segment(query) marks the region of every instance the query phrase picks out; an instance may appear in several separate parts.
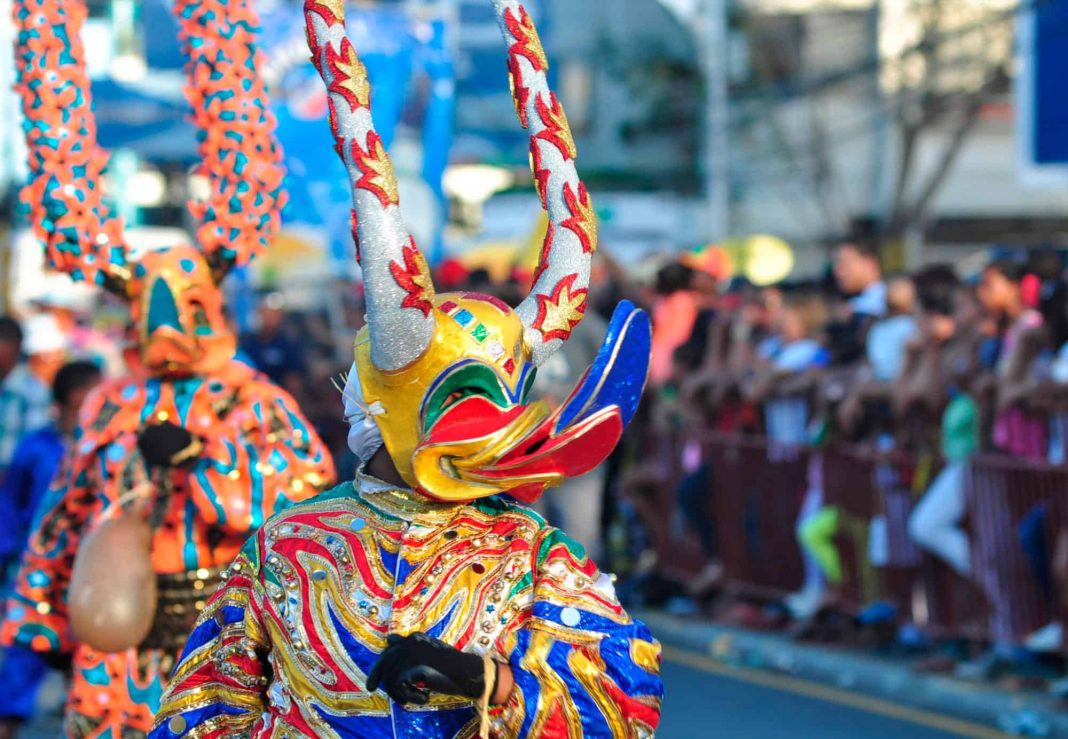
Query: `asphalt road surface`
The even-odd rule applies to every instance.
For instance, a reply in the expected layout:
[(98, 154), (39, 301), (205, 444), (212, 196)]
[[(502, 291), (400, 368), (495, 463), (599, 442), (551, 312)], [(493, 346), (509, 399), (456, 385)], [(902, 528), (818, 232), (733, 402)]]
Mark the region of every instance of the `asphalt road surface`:
[[(656, 735), (661, 739), (782, 739), (793, 737), (813, 739), (950, 739), (963, 736), (990, 739), (1007, 736), (994, 731), (926, 712), (921, 712), (808, 683), (749, 670), (735, 670), (699, 656), (666, 649), (663, 670), (666, 692), (661, 728)], [(52, 739), (58, 735), (59, 721), (54, 715), (43, 717), (21, 734), (26, 739)], [(46, 690), (45, 702), (56, 703), (60, 686), (54, 681)]]
[(663, 669), (666, 694), (658, 737), (662, 739), (782, 739), (788, 737), (831, 739), (949, 739), (960, 736), (985, 738), (1005, 737), (1002, 733), (938, 715), (914, 710), (809, 683), (743, 669), (736, 670), (704, 658), (667, 649)]

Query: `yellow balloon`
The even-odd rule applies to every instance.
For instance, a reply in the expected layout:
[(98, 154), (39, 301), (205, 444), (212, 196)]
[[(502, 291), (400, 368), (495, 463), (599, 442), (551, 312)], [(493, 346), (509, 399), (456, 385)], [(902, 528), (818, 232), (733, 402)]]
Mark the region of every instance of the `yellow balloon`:
[(79, 641), (101, 652), (114, 653), (138, 646), (148, 635), (154, 622), (157, 600), (156, 574), (151, 565), (152, 530), (141, 514), (127, 513), (102, 523), (84, 540), (75, 559), (68, 596), (68, 605), (72, 630)]
[(748, 257), (745, 268), (746, 275), (753, 284), (759, 286), (772, 285), (786, 278), (793, 269), (795, 262), (794, 254), (790, 246), (783, 240), (777, 237), (768, 235), (756, 235), (748, 238)]
[(734, 266), (734, 274), (740, 274), (756, 286), (766, 286), (774, 284), (788, 277), (795, 264), (794, 254), (791, 247), (779, 237), (761, 234), (742, 238), (730, 238), (724, 243), (723, 248)]

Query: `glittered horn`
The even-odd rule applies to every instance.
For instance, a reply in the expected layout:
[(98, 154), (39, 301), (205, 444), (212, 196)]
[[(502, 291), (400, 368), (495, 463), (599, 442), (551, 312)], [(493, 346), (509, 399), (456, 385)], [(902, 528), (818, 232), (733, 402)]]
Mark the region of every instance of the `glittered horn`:
[(345, 32), (344, 0), (305, 0), (304, 6), (308, 40), (313, 62), (327, 86), (331, 126), (338, 152), (349, 173), (353, 195), (353, 235), (365, 282), (368, 324), (371, 342), (371, 360), (382, 371), (399, 370), (419, 358), (428, 347), (434, 334), (433, 299), (434, 289), (426, 261), (405, 227), (399, 208), (398, 187), (392, 164), (373, 125), (370, 107), (370, 88), (365, 68)]
[(548, 62), (532, 19), (520, 0), (493, 0), (508, 50), (508, 66), (517, 115), (530, 137), (531, 166), (538, 192), (548, 216), (549, 224), (530, 295), (516, 309), (526, 328), (526, 338), (532, 349), (534, 364), (540, 365), (567, 340), (586, 311), (592, 256), (597, 244), (596, 216), (586, 187), (579, 179), (575, 164), (576, 148), (563, 107), (547, 83)]

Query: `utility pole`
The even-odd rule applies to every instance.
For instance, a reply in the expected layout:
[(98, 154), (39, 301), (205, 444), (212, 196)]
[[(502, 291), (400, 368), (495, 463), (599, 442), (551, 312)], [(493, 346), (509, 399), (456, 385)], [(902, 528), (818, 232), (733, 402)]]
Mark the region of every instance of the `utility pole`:
[(730, 197), (729, 156), (728, 0), (701, 0), (698, 37), (706, 84), (704, 175), (706, 222), (706, 234), (711, 242), (719, 242), (730, 235), (729, 201)]

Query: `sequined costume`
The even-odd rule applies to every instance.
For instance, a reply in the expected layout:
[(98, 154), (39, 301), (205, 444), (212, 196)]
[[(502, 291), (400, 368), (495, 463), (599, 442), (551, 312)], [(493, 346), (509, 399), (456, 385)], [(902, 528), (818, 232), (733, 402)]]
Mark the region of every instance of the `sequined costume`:
[[(219, 582), (219, 571), (233, 559), (248, 536), (272, 514), (331, 485), (334, 472), (330, 454), (290, 397), (260, 374), (234, 359), (237, 341), (226, 323), (218, 283), (232, 265), (246, 263), (267, 246), (278, 225), (283, 171), (262, 84), (256, 74), (255, 16), (246, 0), (175, 0), (186, 54), (187, 91), (200, 132), (199, 150), (211, 188), (207, 201), (190, 204), (200, 223), (196, 246), (179, 246), (148, 253), (135, 262), (100, 184), (107, 158), (97, 145), (80, 31), (87, 13), (81, 0), (21, 0), (15, 3), (16, 53), (31, 178), (23, 197), (52, 267), (117, 292), (128, 301), (138, 343), (138, 373), (103, 384), (85, 402), (74, 447), (41, 508), (7, 610), (2, 640), (46, 651), (73, 653), (74, 670), (64, 732), (71, 737), (139, 737), (148, 733), (166, 681), (197, 613)], [(99, 653), (72, 634), (68, 595), (78, 549), (103, 520), (126, 510), (137, 490), (149, 490), (150, 552), (129, 551), (128, 558), (150, 557), (159, 593), (149, 634), (139, 645), (118, 653)], [(152, 467), (142, 453), (146, 428), (189, 439), (187, 458), (180, 464)]]
[[(594, 468), (609, 454), (636, 410), (648, 370), (650, 343), (649, 317), (626, 302), (617, 309), (598, 357), (568, 399), (555, 410), (527, 397), (537, 365), (553, 354), (582, 318), (596, 233), (592, 205), (574, 167), (574, 146), (561, 105), (546, 85), (547, 63), (529, 14), (518, 0), (494, 0), (509, 51), (509, 68), (521, 121), (530, 131), (535, 180), (551, 221), (531, 296), (515, 310), (494, 298), (473, 294), (436, 294), (421, 253), (401, 222), (392, 168), (371, 123), (367, 74), (346, 36), (342, 0), (305, 0), (311, 54), (329, 90), (332, 129), (354, 189), (354, 232), (366, 283), (368, 326), (356, 339), (355, 360), (344, 394), (351, 446), (363, 462), (375, 465), (387, 455), (397, 479), (392, 485), (361, 472), (354, 481), (274, 517), (247, 543), (197, 623), (158, 713), (151, 737), (430, 737), (651, 737), (661, 714), (660, 645), (621, 608), (611, 584), (573, 540), (515, 501), (534, 501), (551, 485)], [(468, 673), (473, 658), (479, 673), (466, 682), (443, 677), (408, 682), (412, 700), (398, 698), (395, 676), (377, 679), (417, 652), (411, 645)], [(490, 706), (503, 671), (508, 696)]]

